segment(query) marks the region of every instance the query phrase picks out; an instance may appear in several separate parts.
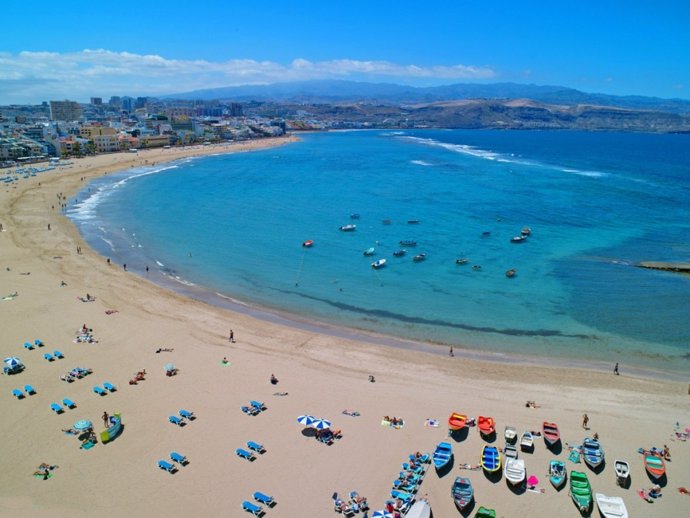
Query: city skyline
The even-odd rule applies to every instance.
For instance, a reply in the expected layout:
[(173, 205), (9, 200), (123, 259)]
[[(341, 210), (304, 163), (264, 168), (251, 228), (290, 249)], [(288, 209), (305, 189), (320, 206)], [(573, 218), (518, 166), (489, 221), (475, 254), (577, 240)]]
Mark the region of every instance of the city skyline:
[(113, 13), (111, 8), (94, 4), (72, 10), (40, 0), (28, 17), (25, 5), (13, 0), (3, 7), (7, 37), (0, 47), (0, 104), (36, 104), (46, 100), (71, 99), (86, 103), (90, 97), (108, 98), (113, 95), (156, 96), (217, 87), (321, 79), (339, 79), (427, 86), (468, 82), (479, 83), (513, 82), (563, 86), (588, 92), (690, 99), (690, 36), (685, 26), (690, 17), (690, 6), (679, 1), (629, 2), (622, 6), (605, 3), (583, 5), (494, 2), (489, 5), (473, 2), (450, 3), (433, 0), (424, 4), (352, 1), (332, 6), (308, 0), (287, 4), (252, 7), (240, 3), (210, 1), (200, 5), (180, 0), (147, 2), (146, 12)]

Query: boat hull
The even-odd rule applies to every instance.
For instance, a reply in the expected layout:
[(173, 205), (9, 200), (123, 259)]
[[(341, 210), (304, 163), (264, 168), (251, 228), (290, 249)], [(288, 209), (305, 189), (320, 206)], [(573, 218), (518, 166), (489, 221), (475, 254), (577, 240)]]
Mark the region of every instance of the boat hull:
[(663, 459), (661, 456), (652, 454), (646, 454), (644, 460), (644, 465), (646, 470), (650, 477), (655, 480), (659, 480), (664, 476), (665, 472), (665, 464)]
[(500, 455), (497, 448), (492, 446), (485, 446), (482, 451), (481, 461), (481, 465), (485, 472), (491, 474), (500, 471), (501, 467), (501, 462)]
[(466, 415), (459, 414), (454, 412), (449, 418), (448, 423), (449, 430), (456, 431), (460, 430), (465, 427), (466, 421)]

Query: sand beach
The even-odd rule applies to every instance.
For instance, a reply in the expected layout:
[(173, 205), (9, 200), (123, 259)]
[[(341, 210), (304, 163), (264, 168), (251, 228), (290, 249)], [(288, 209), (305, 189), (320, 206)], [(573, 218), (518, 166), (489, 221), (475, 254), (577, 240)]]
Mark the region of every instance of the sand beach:
[[(71, 197), (91, 179), (125, 168), (205, 154), (243, 151), (290, 142), (290, 138), (231, 145), (151, 150), (78, 159), (70, 166), (20, 181), (0, 191), (0, 296), (1, 356), (18, 356), (26, 366), (22, 373), (0, 376), (0, 460), (0, 516), (162, 516), (195, 514), (203, 517), (244, 516), (241, 504), (257, 491), (273, 496), (277, 505), (264, 507), (266, 517), (335, 516), (332, 495), (356, 491), (367, 498), (371, 511), (383, 508), (403, 463), (413, 451), (432, 452), (438, 442), (448, 440), (447, 418), (452, 413), (493, 416), (498, 426), (493, 445), (502, 448), (504, 426), (539, 431), (544, 420), (559, 424), (563, 447), (552, 453), (538, 436), (533, 452), (520, 453), (529, 474), (539, 478), (535, 491), (510, 489), (504, 478), (490, 480), (480, 470), (462, 469), (463, 464), (477, 465), (484, 441), (474, 426), (452, 439), (454, 454), (451, 468), (440, 475), (429, 467), (417, 496), (428, 495), (435, 518), (459, 516), (449, 492), (456, 476), (469, 476), (475, 489), (475, 510), (481, 506), (495, 509), (499, 517), (580, 516), (565, 488), (556, 492), (546, 475), (550, 458), (565, 460), (567, 468), (587, 472), (593, 491), (623, 498), (631, 516), (684, 517), (690, 515), (690, 497), (677, 489), (690, 486), (690, 444), (674, 433), (690, 427), (690, 399), (687, 382), (631, 376), (621, 358), (621, 374), (516, 361), (478, 360), (456, 348), (454, 357), (337, 336), (265, 321), (187, 298), (157, 286), (90, 250), (69, 220), (59, 212), (59, 195)], [(669, 446), (671, 456), (660, 497), (649, 504), (636, 491), (652, 487), (637, 449)], [(569, 448), (597, 432), (608, 461), (601, 473), (567, 460)], [(331, 445), (321, 444), (296, 418), (306, 414), (329, 420), (343, 435)], [(90, 449), (81, 449), (78, 437), (62, 432), (81, 420), (92, 420), (99, 442)], [(122, 415), (122, 434), (105, 445), (100, 440), (103, 413)], [(626, 459), (632, 468), (630, 488), (617, 487), (613, 459)], [(170, 461), (171, 451), (182, 453), (190, 462), (171, 474), (157, 467), (158, 460)], [(234, 454), (237, 448), (247, 449), (247, 440), (261, 443), (266, 451), (250, 462)], [(168, 420), (184, 408), (197, 416), (181, 427)], [(60, 378), (77, 366), (94, 372), (68, 383)], [(240, 409), (254, 399), (266, 405), (258, 415), (247, 415)], [(41, 462), (56, 466), (47, 480), (32, 475)], [(74, 343), (83, 325), (92, 330), (93, 342)], [(382, 425), (383, 416), (403, 418), (404, 426), (397, 428)], [(99, 397), (92, 388), (111, 382), (117, 389)], [(37, 393), (17, 398), (11, 392), (30, 384)], [(65, 357), (48, 361), (43, 355), (57, 350)], [(38, 339), (45, 345), (29, 350), (22, 345)], [(167, 363), (178, 369), (174, 376), (166, 376)], [(135, 385), (129, 382), (145, 369), (146, 374)], [(589, 430), (582, 429), (582, 415), (587, 413)], [(50, 408), (56, 402), (65, 410), (58, 414)], [(70, 409), (62, 403), (65, 397), (77, 405)], [(87, 293), (96, 300), (82, 302)], [(227, 340), (231, 328), (236, 341)]]

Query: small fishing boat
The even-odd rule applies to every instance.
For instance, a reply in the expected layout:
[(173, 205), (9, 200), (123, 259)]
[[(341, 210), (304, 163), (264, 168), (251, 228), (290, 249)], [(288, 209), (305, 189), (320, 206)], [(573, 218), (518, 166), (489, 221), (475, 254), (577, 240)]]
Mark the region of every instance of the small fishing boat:
[(339, 227), (339, 230), (345, 232), (351, 232), (356, 230), (356, 225), (354, 224), (349, 224)]
[(551, 460), (549, 466), (549, 479), (554, 488), (558, 490), (565, 484), (567, 477), (567, 472), (566, 468), (565, 463), (559, 460)]
[(475, 518), (496, 518), (496, 513), (494, 509), (489, 509), (482, 506), (480, 506), (476, 514), (475, 513)]
[(521, 230), (521, 235), (526, 236), (532, 235), (531, 234), (531, 228), (529, 227), (523, 227)]
[(371, 264), (372, 268), (377, 269), (383, 268), (386, 264), (387, 262), (388, 261), (384, 258), (376, 261), (375, 261)]
[(400, 249), (395, 251), (394, 250), (393, 255), (396, 257), (401, 257), (405, 255), (406, 254), (406, 250), (404, 249)]
[(407, 224), (419, 224), (420, 222), (420, 220), (414, 219), (412, 220), (408, 220)]
[(435, 451), (433, 455), (433, 462), (436, 469), (439, 470), (446, 466), (450, 461), (453, 455), (452, 450), (452, 445), (447, 442), (440, 442), (437, 446)]
[(560, 439), (560, 433), (558, 427), (556, 423), (547, 422), (543, 422), (542, 427), (542, 434), (546, 443), (548, 447), (555, 445)]
[(573, 501), (582, 514), (590, 510), (592, 503), (592, 493), (591, 486), (585, 473), (572, 470), (570, 476), (570, 493)]
[(504, 455), (507, 459), (512, 458), (517, 459), (518, 457), (518, 451), (515, 445), (510, 444), (506, 444), (503, 450)]
[(374, 255), (375, 251), (375, 247), (371, 247), (367, 249), (363, 252), (364, 257), (365, 256), (370, 256)]
[(420, 262), (425, 260), (426, 256), (426, 254), (425, 253), (421, 253), (414, 256), (413, 259), (414, 262)]
[(482, 269), (481, 265), (473, 265), (472, 268), (475, 271), (480, 271)]
[(510, 239), (511, 243), (521, 243), (527, 240), (527, 236), (523, 235), (518, 235), (520, 236), (515, 236)]
[(614, 460), (614, 470), (616, 475), (616, 479), (617, 485), (623, 487), (627, 487), (628, 480), (630, 476), (630, 469), (629, 465), (627, 461), (619, 460)]
[(483, 231), (481, 235), (483, 236), (481, 237), (488, 237), (492, 234), (491, 233), (490, 231)]
[(381, 222), (385, 225), (390, 225), (392, 224), (392, 220), (390, 219), (385, 219)]
[(456, 477), (455, 481), (452, 487), (451, 492), (455, 504), (458, 510), (462, 511), (469, 505), (473, 498), (473, 489), (469, 478), (461, 477)]
[(517, 435), (517, 431), (515, 427), (511, 426), (506, 426), (505, 428), (504, 435), (505, 439), (508, 443), (512, 443), (516, 441)]
[(621, 497), (607, 496), (601, 493), (595, 493), (595, 499), (601, 515), (605, 518), (628, 518), (628, 514), (627, 509), (623, 500)]
[(598, 440), (591, 438), (584, 438), (582, 445), (582, 454), (584, 461), (590, 468), (594, 469), (601, 465), (604, 460), (604, 453)]
[(663, 459), (661, 456), (651, 452), (645, 452), (644, 457), (644, 465), (647, 472), (649, 476), (655, 480), (662, 478), (665, 473), (665, 464)]
[(350, 216), (351, 219), (360, 219), (360, 215), (357, 213), (352, 213)]
[(302, 245), (303, 247), (308, 248), (313, 246), (314, 242), (313, 240), (307, 240), (302, 243)]
[(511, 278), (515, 277), (517, 273), (517, 270), (515, 269), (510, 269), (505, 272), (506, 277)]
[(461, 265), (467, 264), (469, 261), (469, 259), (465, 258), (460, 258), (456, 259), (456, 264)]
[(504, 470), (504, 474), (508, 482), (512, 485), (518, 485), (524, 481), (526, 477), (526, 473), (525, 464), (523, 459), (510, 458), (506, 460)]
[(534, 438), (532, 433), (526, 430), (521, 436), (520, 440), (520, 444), (521, 450), (526, 451), (531, 451), (534, 447)]
[(493, 417), (482, 416), (478, 416), (477, 421), (477, 426), (479, 431), (482, 436), (488, 437), (495, 433), (495, 421)]
[(454, 431), (460, 430), (465, 427), (467, 418), (466, 415), (461, 414), (454, 412), (449, 416), (448, 422), (449, 430)]
[(413, 240), (402, 240), (398, 243), (402, 246), (406, 246), (413, 247), (417, 245), (417, 242)]
[(486, 444), (483, 448), (481, 458), (481, 465), (484, 470), (485, 471), (490, 474), (499, 471), (501, 467), (501, 461), (499, 452), (497, 448)]

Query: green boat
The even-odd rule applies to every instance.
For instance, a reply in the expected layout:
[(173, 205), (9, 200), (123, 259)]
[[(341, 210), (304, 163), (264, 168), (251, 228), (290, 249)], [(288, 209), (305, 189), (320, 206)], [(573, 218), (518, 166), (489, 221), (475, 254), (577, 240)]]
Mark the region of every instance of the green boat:
[(496, 518), (496, 513), (494, 509), (488, 509), (483, 507), (479, 507), (479, 508), (476, 514), (475, 513), (475, 518)]
[(584, 513), (590, 510), (592, 503), (592, 493), (591, 486), (585, 473), (572, 470), (570, 477), (570, 494), (576, 506), (577, 506), (581, 513)]

